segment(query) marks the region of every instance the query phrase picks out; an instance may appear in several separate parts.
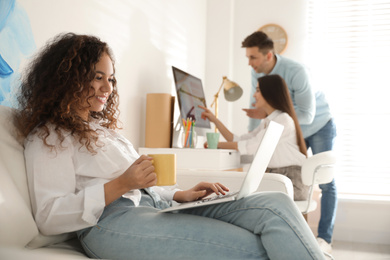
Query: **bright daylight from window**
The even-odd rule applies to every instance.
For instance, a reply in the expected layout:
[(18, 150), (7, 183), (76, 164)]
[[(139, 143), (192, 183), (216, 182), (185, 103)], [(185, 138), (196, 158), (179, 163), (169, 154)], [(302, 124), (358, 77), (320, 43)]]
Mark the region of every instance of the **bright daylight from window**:
[(335, 150), (338, 157), (338, 168), (336, 174), (336, 179), (339, 195), (362, 195), (366, 198), (377, 196), (382, 199), (390, 200), (390, 108), (390, 85), (389, 81), (390, 69), (389, 63), (390, 57), (390, 1), (362, 0), (358, 1), (344, 0), (310, 0), (308, 7), (308, 17), (307, 54), (306, 63), (310, 67), (313, 78), (313, 86), (319, 86), (326, 94), (336, 121), (338, 136), (336, 137)]

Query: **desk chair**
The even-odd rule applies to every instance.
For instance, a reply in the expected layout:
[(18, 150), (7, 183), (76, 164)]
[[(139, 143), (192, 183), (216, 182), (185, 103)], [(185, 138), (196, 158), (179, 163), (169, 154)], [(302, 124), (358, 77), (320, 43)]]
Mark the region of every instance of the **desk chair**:
[(304, 201), (295, 201), (295, 202), (299, 209), (304, 215), (307, 221), (307, 213), (314, 211), (317, 207), (317, 202), (312, 198), (315, 185), (328, 183), (332, 181), (334, 177), (336, 158), (332, 151), (327, 151), (325, 152), (319, 153), (307, 158), (302, 167), (302, 178), (303, 184), (310, 186), (308, 200)]

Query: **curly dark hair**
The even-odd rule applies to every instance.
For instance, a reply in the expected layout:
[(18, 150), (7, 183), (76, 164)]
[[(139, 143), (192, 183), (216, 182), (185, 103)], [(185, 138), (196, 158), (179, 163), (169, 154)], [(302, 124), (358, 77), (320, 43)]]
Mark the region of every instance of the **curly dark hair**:
[(305, 141), (303, 137), (302, 131), (300, 127), (289, 91), (287, 85), (282, 77), (278, 75), (268, 75), (258, 78), (259, 87), (261, 94), (266, 101), (274, 108), (283, 112), (287, 113), (293, 120), (295, 125), (297, 142), (300, 152), (307, 156), (307, 149)]
[[(39, 136), (48, 147), (55, 148), (55, 146), (46, 142), (50, 132), (47, 124), (53, 125), (61, 144), (64, 140), (64, 131), (78, 138), (80, 144), (85, 145), (90, 152), (95, 152), (92, 144), (97, 144), (98, 134), (95, 130), (91, 129), (89, 125), (76, 111), (86, 110), (92, 118), (99, 119), (102, 126), (111, 129), (117, 129), (119, 112), (118, 107), (119, 101), (115, 77), (112, 82), (113, 90), (108, 99), (103, 111), (97, 112), (89, 111), (90, 106), (88, 100), (95, 95), (90, 93), (91, 83), (95, 76), (95, 66), (99, 61), (103, 54), (107, 54), (111, 59), (114, 68), (114, 58), (111, 50), (107, 44), (96, 37), (87, 35), (79, 35), (72, 33), (58, 35), (46, 44), (30, 63), (22, 77), (20, 91), (18, 98), (18, 111), (15, 116), (15, 123), (22, 137), (26, 137), (33, 131), (39, 131)], [(84, 105), (86, 100), (89, 105)]]

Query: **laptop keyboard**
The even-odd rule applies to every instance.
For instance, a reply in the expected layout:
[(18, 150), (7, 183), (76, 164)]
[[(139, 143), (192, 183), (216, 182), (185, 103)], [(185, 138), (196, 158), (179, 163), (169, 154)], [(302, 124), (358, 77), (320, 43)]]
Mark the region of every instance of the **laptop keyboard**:
[(198, 201), (197, 200), (195, 204), (201, 204), (207, 202), (216, 200), (228, 197), (230, 197), (234, 196), (238, 194), (238, 192), (227, 192), (224, 196), (223, 194), (217, 195), (210, 197), (205, 198)]

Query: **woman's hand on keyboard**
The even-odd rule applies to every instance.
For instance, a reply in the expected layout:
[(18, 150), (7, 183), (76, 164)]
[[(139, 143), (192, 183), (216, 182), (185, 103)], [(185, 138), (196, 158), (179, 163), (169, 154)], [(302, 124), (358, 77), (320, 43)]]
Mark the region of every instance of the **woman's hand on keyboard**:
[(177, 202), (186, 202), (193, 201), (204, 198), (213, 193), (215, 193), (218, 195), (223, 194), (224, 196), (229, 189), (225, 186), (220, 183), (201, 182), (189, 190), (181, 191), (177, 191), (174, 195), (173, 199)]

